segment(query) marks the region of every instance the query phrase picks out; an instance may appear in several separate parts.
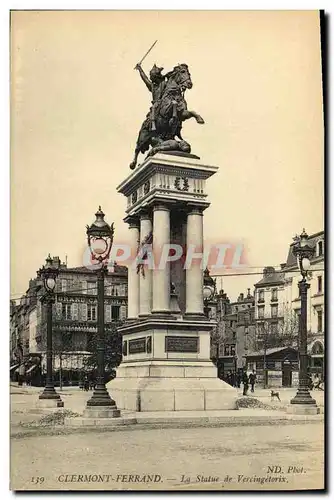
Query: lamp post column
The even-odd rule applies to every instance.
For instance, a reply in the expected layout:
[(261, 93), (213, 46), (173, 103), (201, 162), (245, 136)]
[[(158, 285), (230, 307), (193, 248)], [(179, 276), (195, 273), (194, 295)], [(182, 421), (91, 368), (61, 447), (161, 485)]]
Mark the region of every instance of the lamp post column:
[(299, 335), (299, 380), (298, 389), (295, 397), (290, 402), (291, 404), (316, 405), (316, 401), (311, 396), (309, 390), (308, 376), (307, 371), (308, 367), (307, 344), (307, 291), (310, 286), (304, 277), (298, 284), (301, 298), (301, 319)]
[(101, 268), (98, 270), (97, 281), (98, 304), (97, 317), (97, 383), (92, 396), (87, 402), (87, 406), (101, 406), (116, 407), (115, 401), (111, 399), (105, 385), (105, 340), (104, 307), (104, 277), (107, 270), (104, 264), (101, 264)]
[(42, 393), (40, 394), (39, 399), (49, 399), (57, 400), (57, 406), (63, 408), (64, 404), (59, 395), (54, 388), (52, 370), (53, 372), (52, 359), (52, 306), (55, 301), (52, 293), (47, 293), (42, 300), (46, 307), (47, 340), (46, 345), (46, 384), (44, 389)]

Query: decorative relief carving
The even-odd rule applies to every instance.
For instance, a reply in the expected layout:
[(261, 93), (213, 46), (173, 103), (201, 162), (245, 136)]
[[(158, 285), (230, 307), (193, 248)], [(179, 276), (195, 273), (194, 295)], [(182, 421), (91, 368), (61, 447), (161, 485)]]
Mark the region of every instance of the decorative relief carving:
[(132, 204), (136, 203), (138, 198), (137, 191), (135, 191), (132, 193), (131, 202), (132, 200)]
[(175, 189), (179, 190), (180, 191), (188, 191), (189, 189), (189, 182), (187, 178), (185, 177), (176, 177), (174, 184)]
[(149, 355), (152, 351), (152, 337), (150, 336), (148, 337), (146, 337), (146, 351)]

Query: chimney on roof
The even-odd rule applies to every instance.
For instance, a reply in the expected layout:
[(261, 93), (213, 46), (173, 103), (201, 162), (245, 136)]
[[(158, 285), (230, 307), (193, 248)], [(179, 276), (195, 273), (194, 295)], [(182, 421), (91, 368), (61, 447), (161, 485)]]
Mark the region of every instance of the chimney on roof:
[(263, 269), (263, 277), (271, 276), (275, 274), (275, 268), (271, 266), (268, 266)]
[(239, 297), (239, 301), (243, 301), (244, 299), (244, 293), (240, 293)]
[(55, 267), (59, 268), (61, 264), (61, 262), (59, 256), (54, 256), (52, 259), (52, 265)]
[(280, 266), (281, 270), (282, 270), (286, 267), (286, 263), (281, 263)]
[(247, 298), (250, 298), (251, 297), (250, 288), (247, 288)]

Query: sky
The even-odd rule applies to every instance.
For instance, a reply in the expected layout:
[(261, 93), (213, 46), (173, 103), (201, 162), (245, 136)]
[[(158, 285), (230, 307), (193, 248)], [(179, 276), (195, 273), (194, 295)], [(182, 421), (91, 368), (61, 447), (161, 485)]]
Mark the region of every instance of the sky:
[[(115, 189), (128, 174), (138, 131), (150, 105), (150, 96), (134, 67), (154, 41), (159, 40), (142, 65), (147, 73), (154, 63), (169, 70), (182, 61), (188, 64), (194, 86), (186, 95), (188, 107), (203, 115), (204, 126), (190, 120), (183, 125), (183, 136), (204, 163), (218, 166), (219, 170), (206, 184), (211, 205), (204, 213), (205, 240), (220, 243), (243, 243), (250, 272), (260, 272), (265, 265), (277, 265), (285, 261), (292, 238), (305, 227), (309, 235), (324, 229), (323, 176), (323, 119), (319, 15), (316, 11), (15, 11), (11, 17), (11, 296), (17, 298), (25, 291), (49, 252), (67, 261), (70, 267), (81, 265), (86, 242), (85, 226), (93, 221), (98, 204), (102, 206), (108, 222), (115, 222), (115, 242), (128, 242), (128, 226), (123, 222), (127, 200)], [(244, 277), (227, 277), (217, 281), (233, 299), (260, 279), (260, 274)]]

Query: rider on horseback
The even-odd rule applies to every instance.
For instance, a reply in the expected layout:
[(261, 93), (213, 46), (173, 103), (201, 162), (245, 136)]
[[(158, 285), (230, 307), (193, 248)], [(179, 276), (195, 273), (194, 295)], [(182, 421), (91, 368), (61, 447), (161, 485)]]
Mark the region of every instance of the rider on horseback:
[(166, 80), (165, 76), (161, 74), (163, 67), (157, 67), (154, 63), (154, 65), (150, 72), (150, 80), (147, 76), (143, 70), (140, 64), (137, 64), (135, 68), (138, 70), (141, 77), (144, 82), (149, 90), (152, 94), (152, 106), (149, 113), (150, 114), (151, 128), (152, 132), (156, 130), (156, 123), (157, 109), (160, 103), (166, 84)]
[(187, 153), (191, 153), (191, 146), (182, 138), (181, 133), (182, 123), (191, 118), (195, 118), (198, 123), (203, 124), (204, 120), (198, 113), (187, 109), (187, 104), (184, 97), (185, 91), (192, 88), (191, 76), (187, 64), (180, 64), (176, 66), (167, 75), (162, 75), (163, 68), (159, 68), (155, 64), (150, 72), (150, 78), (148, 78), (142, 69), (140, 62), (135, 67), (139, 72), (141, 77), (147, 87), (152, 94), (152, 105), (141, 127), (138, 137), (134, 153), (134, 158), (130, 165), (133, 170), (136, 166), (139, 153), (143, 154), (149, 150), (148, 155), (152, 156), (158, 152), (167, 151), (181, 151)]

